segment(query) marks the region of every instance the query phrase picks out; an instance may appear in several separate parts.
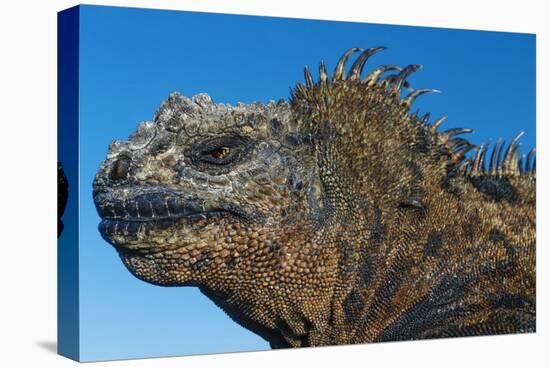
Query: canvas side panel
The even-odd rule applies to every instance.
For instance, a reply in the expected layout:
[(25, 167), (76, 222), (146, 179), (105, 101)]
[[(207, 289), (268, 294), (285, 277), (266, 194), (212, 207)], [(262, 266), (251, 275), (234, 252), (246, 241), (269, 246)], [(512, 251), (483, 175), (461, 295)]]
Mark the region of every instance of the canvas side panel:
[(77, 6), (58, 13), (58, 161), (62, 164), (68, 186), (67, 204), (62, 217), (63, 229), (58, 238), (58, 246), (57, 259), (58, 263), (57, 286), (58, 307), (57, 316), (57, 327), (58, 353), (74, 360), (79, 360), (79, 269), (78, 265), (79, 247), (78, 209), (79, 178), (79, 10)]

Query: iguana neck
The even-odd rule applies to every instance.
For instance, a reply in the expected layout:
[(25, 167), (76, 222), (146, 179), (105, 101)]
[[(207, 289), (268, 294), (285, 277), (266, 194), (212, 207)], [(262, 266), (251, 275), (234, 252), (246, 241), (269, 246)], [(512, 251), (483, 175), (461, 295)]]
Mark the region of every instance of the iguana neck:
[[(216, 289), (202, 286), (200, 290), (212, 300), (237, 323), (259, 335), (270, 343), (272, 348), (329, 345), (348, 343), (356, 332), (353, 317), (360, 309), (349, 309), (354, 307), (350, 298), (354, 294), (363, 295), (369, 275), (370, 268), (365, 266), (365, 261), (372, 260), (365, 250), (379, 245), (385, 231), (383, 227), (381, 213), (375, 206), (364, 201), (358, 201), (336, 208), (324, 208), (332, 211), (332, 215), (322, 223), (323, 227), (318, 229), (303, 248), (312, 247), (319, 250), (315, 260), (318, 264), (315, 270), (320, 276), (310, 282), (304, 279), (299, 292), (304, 296), (291, 299), (280, 290), (268, 290), (260, 288), (247, 289), (245, 285), (236, 291), (222, 286)], [(292, 254), (299, 258), (301, 254)], [(270, 296), (265, 296), (266, 290)]]

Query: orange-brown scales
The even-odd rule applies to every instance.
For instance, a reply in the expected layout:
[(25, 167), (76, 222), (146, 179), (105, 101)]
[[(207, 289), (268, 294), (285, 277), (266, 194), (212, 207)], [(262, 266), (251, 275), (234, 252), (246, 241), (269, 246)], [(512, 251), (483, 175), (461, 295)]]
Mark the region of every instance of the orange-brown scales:
[[(94, 181), (94, 200), (101, 217), (100, 232), (117, 250), (128, 269), (141, 280), (164, 286), (197, 286), (238, 323), (265, 338), (275, 348), (509, 333), (535, 331), (535, 155), (520, 159), (517, 139), (507, 146), (499, 142), (492, 150), (474, 146), (458, 136), (469, 129), (439, 130), (442, 119), (430, 124), (427, 118), (408, 113), (415, 97), (432, 90), (417, 90), (401, 97), (408, 75), (419, 68), (415, 64), (404, 68), (385, 66), (361, 75), (366, 60), (382, 48), (364, 49), (353, 48), (343, 55), (330, 78), (322, 63), (315, 83), (306, 68), (306, 84), (295, 87), (290, 101), (231, 105), (215, 104), (207, 94), (199, 94), (190, 99), (173, 92), (150, 122), (144, 122), (127, 142), (114, 141)], [(351, 67), (346, 67), (347, 59), (356, 52), (360, 54)]]

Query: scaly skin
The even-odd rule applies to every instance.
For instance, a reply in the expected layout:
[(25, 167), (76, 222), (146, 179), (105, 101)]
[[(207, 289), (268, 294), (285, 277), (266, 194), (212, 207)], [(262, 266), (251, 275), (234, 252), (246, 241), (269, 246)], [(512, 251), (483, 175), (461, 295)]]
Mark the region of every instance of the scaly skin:
[[(468, 129), (437, 130), (443, 119), (429, 125), (428, 118), (409, 114), (409, 107), (416, 97), (431, 90), (418, 90), (401, 99), (401, 90), (410, 74), (419, 66), (377, 68), (361, 78), (364, 62), (381, 48), (365, 50), (351, 48), (341, 59), (331, 79), (322, 64), (315, 84), (306, 68), (306, 84), (295, 87), (290, 102), (230, 106), (215, 103), (204, 93), (189, 99), (173, 92), (151, 121), (142, 123), (128, 142), (114, 142), (94, 181), (94, 199), (101, 218), (100, 232), (114, 246), (127, 268), (139, 279), (163, 286), (197, 286), (238, 323), (265, 338), (273, 348), (326, 345), (457, 336), (528, 332), (535, 331), (535, 154), (518, 161), (517, 139), (507, 147), (499, 143), (491, 152), (456, 136)], [(347, 60), (354, 52), (361, 52), (347, 75), (344, 70)], [(464, 156), (471, 148), (478, 151), (472, 157)], [(393, 70), (397, 73), (384, 77), (384, 73)]]

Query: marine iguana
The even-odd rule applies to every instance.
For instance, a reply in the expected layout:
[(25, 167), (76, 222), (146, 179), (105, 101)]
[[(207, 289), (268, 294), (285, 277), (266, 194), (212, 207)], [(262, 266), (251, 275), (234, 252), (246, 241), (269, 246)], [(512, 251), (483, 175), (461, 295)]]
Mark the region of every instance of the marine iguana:
[[(365, 61), (384, 47), (366, 49), (352, 48), (343, 54), (330, 78), (322, 61), (317, 82), (305, 67), (305, 84), (298, 83), (288, 101), (231, 105), (215, 103), (206, 93), (189, 98), (173, 92), (149, 122), (142, 122), (128, 141), (113, 141), (95, 179), (92, 192), (101, 220), (99, 228), (103, 238), (114, 246), (128, 270), (141, 280), (163, 286), (196, 286), (239, 324), (264, 338), (275, 348), (527, 332), (535, 332), (535, 151), (519, 158), (518, 137), (507, 146), (500, 140), (492, 150), (485, 145), (476, 146), (458, 135), (472, 131), (468, 129), (439, 130), (444, 117), (430, 124), (429, 117), (409, 112), (416, 97), (435, 90), (417, 89), (402, 97), (409, 76), (421, 66), (379, 66), (362, 77)], [(349, 68), (348, 60), (355, 52), (358, 56)]]

